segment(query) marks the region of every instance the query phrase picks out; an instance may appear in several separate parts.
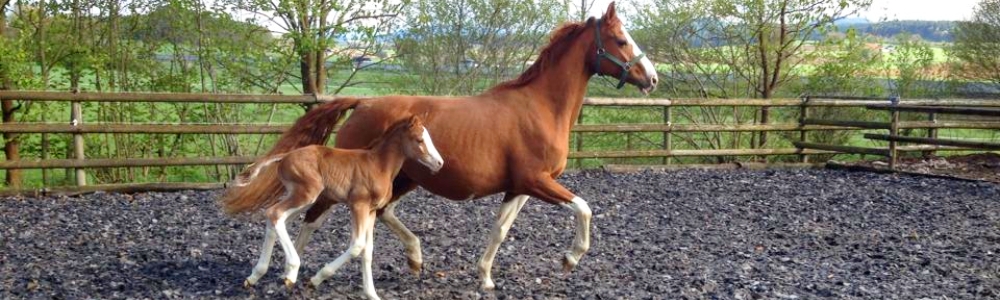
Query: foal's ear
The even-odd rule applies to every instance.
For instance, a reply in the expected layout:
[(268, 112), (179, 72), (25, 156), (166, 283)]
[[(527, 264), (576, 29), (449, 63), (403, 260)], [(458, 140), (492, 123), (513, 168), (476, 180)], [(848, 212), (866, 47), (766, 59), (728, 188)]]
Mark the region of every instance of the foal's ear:
[(407, 119), (407, 123), (409, 127), (422, 126), (422, 123), (420, 118), (416, 115), (412, 115)]

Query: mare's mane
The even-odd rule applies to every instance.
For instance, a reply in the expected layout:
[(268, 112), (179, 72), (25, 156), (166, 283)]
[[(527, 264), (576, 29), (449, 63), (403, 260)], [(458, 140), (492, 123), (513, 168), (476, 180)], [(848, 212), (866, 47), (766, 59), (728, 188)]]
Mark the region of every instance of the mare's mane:
[[(595, 18), (591, 17), (585, 22), (577, 22), (565, 24), (556, 29), (550, 36), (549, 44), (543, 47), (535, 62), (515, 79), (503, 82), (490, 89), (492, 91), (521, 87), (531, 82), (542, 74), (545, 70), (558, 61), (560, 55), (564, 54), (568, 48), (577, 37), (595, 22)], [(610, 22), (620, 22), (615, 19), (606, 21)]]

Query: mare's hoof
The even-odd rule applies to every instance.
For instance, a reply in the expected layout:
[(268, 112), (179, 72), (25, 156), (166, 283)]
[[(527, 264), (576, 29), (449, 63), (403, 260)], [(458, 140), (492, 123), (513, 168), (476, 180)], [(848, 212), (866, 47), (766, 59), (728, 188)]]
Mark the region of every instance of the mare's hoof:
[(563, 259), (562, 263), (563, 267), (563, 272), (568, 275), (574, 269), (578, 262), (575, 259), (571, 258), (570, 254), (566, 254)]
[(492, 282), (484, 282), (480, 287), (481, 290), (485, 292), (491, 292), (495, 290), (495, 284)]
[(243, 286), (245, 288), (252, 288), (254, 284), (248, 279), (244, 281)]
[(285, 280), (284, 278), (284, 283), (287, 289), (293, 289), (295, 285), (295, 282), (291, 280), (286, 278)]

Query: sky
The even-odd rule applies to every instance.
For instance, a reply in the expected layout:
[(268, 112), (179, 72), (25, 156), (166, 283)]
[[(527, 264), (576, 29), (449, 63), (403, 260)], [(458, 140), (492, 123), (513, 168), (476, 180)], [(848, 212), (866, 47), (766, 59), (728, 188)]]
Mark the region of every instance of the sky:
[[(873, 0), (873, 4), (869, 10), (859, 15), (872, 21), (887, 20), (948, 20), (953, 21), (969, 19), (973, 9), (980, 0)], [(589, 12), (593, 17), (602, 14), (611, 0), (589, 0), (594, 2)], [(641, 3), (651, 0), (632, 0)], [(580, 0), (569, 0), (578, 3)]]

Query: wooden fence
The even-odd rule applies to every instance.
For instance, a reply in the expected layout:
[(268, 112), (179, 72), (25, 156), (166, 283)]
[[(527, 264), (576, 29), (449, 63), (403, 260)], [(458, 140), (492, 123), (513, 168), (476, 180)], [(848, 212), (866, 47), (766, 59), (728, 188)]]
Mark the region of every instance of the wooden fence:
[[(898, 130), (912, 128), (927, 129), (931, 132), (944, 128), (983, 129), (1000, 129), (1000, 121), (937, 121), (934, 116), (940, 113), (961, 113), (994, 116), (1000, 106), (1000, 101), (963, 99), (919, 99), (892, 101), (886, 98), (835, 97), (806, 97), (799, 99), (666, 99), (590, 98), (585, 100), (585, 106), (640, 107), (657, 107), (662, 110), (663, 122), (658, 124), (583, 124), (573, 127), (575, 133), (598, 132), (651, 132), (664, 133), (661, 149), (642, 150), (588, 151), (581, 149), (583, 139), (578, 137), (575, 151), (569, 153), (572, 159), (708, 156), (747, 156), (800, 155), (802, 162), (808, 162), (808, 155), (818, 154), (858, 153), (885, 156), (894, 162), (898, 152), (907, 151), (961, 150), (974, 149), (997, 149), (995, 144), (936, 140), (930, 141), (898, 136)], [(29, 169), (68, 168), (76, 170), (77, 187), (46, 188), (52, 191), (86, 191), (98, 189), (154, 189), (174, 186), (184, 188), (218, 188), (222, 183), (198, 184), (184, 183), (150, 184), (128, 184), (87, 187), (85, 170), (89, 168), (212, 165), (240, 165), (252, 162), (256, 157), (244, 156), (199, 157), (137, 158), (112, 159), (83, 157), (85, 146), (83, 135), (109, 133), (134, 134), (281, 134), (289, 125), (247, 124), (125, 124), (91, 123), (83, 119), (82, 104), (92, 102), (234, 103), (298, 104), (309, 105), (334, 100), (334, 96), (309, 96), (123, 93), (77, 93), (14, 91), (0, 91), (0, 100), (72, 102), (71, 119), (65, 123), (0, 123), (0, 133), (36, 134), (41, 133), (73, 134), (74, 158), (58, 159), (0, 161), (0, 169)], [(798, 122), (771, 124), (673, 124), (673, 107), (721, 107), (775, 107), (798, 108)], [(792, 148), (726, 149), (675, 149), (671, 137), (671, 133), (694, 132), (767, 132), (771, 131), (798, 132), (800, 138)], [(869, 134), (868, 138), (890, 141), (888, 149), (810, 143), (808, 132), (820, 130), (869, 130), (873, 129), (888, 130), (888, 135)], [(852, 107), (891, 110), (890, 120), (822, 120), (810, 118), (810, 110), (821, 107)], [(900, 121), (898, 115), (902, 111), (928, 113), (927, 121)], [(916, 146), (896, 146), (899, 142), (924, 143)]]

